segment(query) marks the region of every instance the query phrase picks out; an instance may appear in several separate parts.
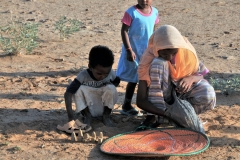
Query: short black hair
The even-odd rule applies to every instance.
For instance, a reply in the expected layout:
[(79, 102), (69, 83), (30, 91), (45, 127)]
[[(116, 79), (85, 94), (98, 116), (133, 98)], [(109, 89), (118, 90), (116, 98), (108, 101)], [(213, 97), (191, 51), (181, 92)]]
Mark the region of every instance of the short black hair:
[(103, 67), (109, 67), (113, 65), (114, 61), (114, 56), (112, 50), (111, 51), (108, 47), (100, 45), (96, 45), (98, 46), (94, 46), (90, 51), (89, 56), (89, 64), (94, 68), (98, 65), (102, 66)]

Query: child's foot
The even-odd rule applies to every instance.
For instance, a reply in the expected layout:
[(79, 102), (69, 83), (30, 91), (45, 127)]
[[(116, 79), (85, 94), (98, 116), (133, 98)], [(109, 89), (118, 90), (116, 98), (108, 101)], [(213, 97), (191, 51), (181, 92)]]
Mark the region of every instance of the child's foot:
[(90, 126), (92, 121), (92, 117), (90, 116), (85, 116), (83, 120), (84, 124), (86, 124)]
[(125, 103), (122, 105), (122, 109), (121, 114), (130, 115), (134, 116), (137, 115), (138, 115), (139, 111), (138, 113), (138, 109), (137, 111), (129, 102), (129, 104)]
[(115, 127), (115, 124), (111, 121), (110, 116), (110, 115), (112, 111), (112, 109), (111, 109), (106, 106), (104, 106), (103, 121), (104, 125), (110, 127)]
[(116, 126), (112, 121), (109, 116), (103, 116), (103, 122), (105, 126), (110, 127), (115, 127)]
[(80, 112), (82, 113), (84, 117), (83, 122), (88, 125), (91, 126), (92, 118), (91, 114), (88, 108), (87, 106), (85, 109)]

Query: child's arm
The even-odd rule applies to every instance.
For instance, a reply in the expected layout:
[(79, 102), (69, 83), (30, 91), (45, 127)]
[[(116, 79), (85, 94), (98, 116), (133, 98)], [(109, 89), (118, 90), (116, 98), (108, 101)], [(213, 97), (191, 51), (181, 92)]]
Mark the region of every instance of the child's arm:
[(74, 80), (67, 89), (65, 93), (64, 94), (65, 103), (68, 116), (69, 121), (74, 120), (73, 112), (72, 107), (72, 97), (77, 91), (81, 84), (77, 79), (74, 79)]
[(68, 119), (69, 121), (74, 120), (72, 106), (72, 98), (73, 94), (69, 92), (66, 91), (64, 94), (65, 103), (68, 116)]
[(122, 26), (121, 31), (121, 35), (123, 43), (127, 52), (127, 60), (132, 61), (134, 61), (136, 58), (136, 56), (134, 52), (131, 47), (131, 45), (129, 39), (128, 32), (129, 26), (123, 23)]
[(153, 32), (156, 30), (157, 26), (155, 23)]
[(118, 77), (117, 77), (112, 81), (111, 82), (112, 84), (117, 87), (118, 86), (120, 82), (120, 78)]

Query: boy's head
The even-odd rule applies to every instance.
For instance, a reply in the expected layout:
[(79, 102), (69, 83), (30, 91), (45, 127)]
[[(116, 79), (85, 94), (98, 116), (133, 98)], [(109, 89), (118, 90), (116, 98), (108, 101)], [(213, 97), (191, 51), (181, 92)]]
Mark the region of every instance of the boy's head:
[(89, 57), (89, 65), (94, 68), (98, 65), (102, 66), (103, 67), (111, 67), (113, 65), (114, 61), (114, 57), (113, 53), (108, 47), (100, 45), (96, 46), (95, 46), (90, 50)]
[(108, 47), (100, 45), (96, 46), (95, 46), (90, 50), (89, 57), (89, 68), (92, 72), (94, 77), (98, 80), (102, 80), (102, 79), (106, 78), (111, 70), (112, 66), (114, 62), (114, 57), (113, 53)]

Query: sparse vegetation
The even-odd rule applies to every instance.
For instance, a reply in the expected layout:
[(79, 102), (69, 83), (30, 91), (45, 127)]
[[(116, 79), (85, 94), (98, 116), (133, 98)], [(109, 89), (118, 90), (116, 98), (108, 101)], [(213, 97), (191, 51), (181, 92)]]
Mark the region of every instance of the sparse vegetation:
[(38, 37), (37, 35), (38, 31), (38, 28), (39, 24), (37, 23), (26, 23), (16, 22), (12, 22), (5, 26), (1, 26), (0, 29), (1, 34), (0, 37), (0, 47), (4, 52), (8, 54), (13, 55), (19, 54), (24, 51), (28, 54), (32, 53), (33, 49), (35, 49), (38, 45), (37, 41)]
[(0, 147), (4, 146), (8, 146), (9, 144), (9, 142), (2, 142), (1, 144), (0, 142)]
[(76, 32), (80, 31), (81, 22), (75, 19), (69, 19), (65, 16), (61, 16), (59, 21), (56, 21), (55, 26), (55, 30), (58, 30), (60, 34), (60, 39), (64, 40), (68, 38), (73, 34)]
[(16, 146), (12, 149), (14, 149), (14, 151), (18, 151), (22, 149), (20, 148), (22, 147)]
[(218, 78), (216, 79), (210, 78), (210, 83), (214, 88), (215, 90), (219, 90), (222, 94), (229, 95), (233, 93), (233, 92), (237, 92), (240, 91), (240, 78), (235, 76), (236, 77), (234, 77), (227, 79), (222, 79)]

